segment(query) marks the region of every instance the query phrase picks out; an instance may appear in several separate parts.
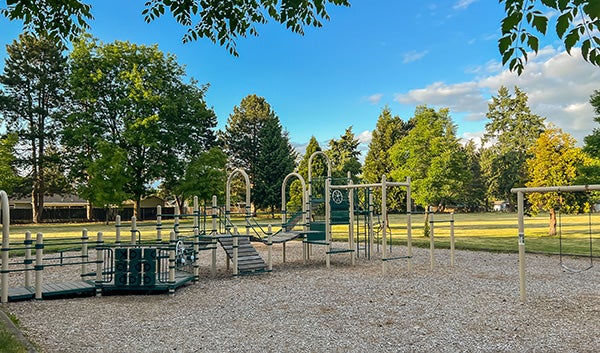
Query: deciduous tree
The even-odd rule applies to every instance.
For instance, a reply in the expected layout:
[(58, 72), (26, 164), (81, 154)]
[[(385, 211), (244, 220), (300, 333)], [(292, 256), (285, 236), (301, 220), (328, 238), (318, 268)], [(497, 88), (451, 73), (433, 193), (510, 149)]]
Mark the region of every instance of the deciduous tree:
[[(580, 148), (575, 147), (576, 140), (569, 134), (554, 126), (549, 126), (539, 137), (531, 149), (532, 156), (526, 163), (529, 180), (526, 184), (527, 187), (548, 186), (557, 186), (570, 185), (576, 180), (580, 166), (587, 164), (586, 157)], [(567, 212), (578, 212), (581, 207), (574, 195), (566, 193), (548, 192), (550, 193), (529, 193), (527, 197), (531, 205), (532, 212), (536, 213), (542, 210), (548, 211), (550, 217), (548, 234), (552, 236), (556, 235), (556, 210), (560, 209)]]
[(180, 184), (176, 187), (175, 192), (183, 197), (183, 199), (188, 199), (193, 196), (198, 196), (199, 200), (205, 205), (211, 201), (213, 194), (220, 198), (225, 194), (227, 156), (220, 148), (215, 146), (206, 151), (201, 153), (188, 164), (183, 178)]
[(0, 190), (4, 190), (10, 195), (15, 187), (20, 183), (21, 179), (16, 170), (16, 160), (14, 148), (18, 141), (18, 137), (15, 133), (11, 133), (4, 136), (0, 137)]
[(185, 72), (174, 56), (162, 53), (156, 46), (137, 45), (119, 41), (109, 44), (99, 43), (89, 37), (75, 44), (70, 59), (72, 74), (70, 79), (76, 111), (70, 116), (63, 136), (65, 143), (70, 147), (74, 175), (81, 191), (89, 188), (92, 194), (96, 188), (90, 181), (97, 177), (89, 167), (98, 159), (118, 160), (104, 155), (98, 144), (110, 143), (125, 153), (126, 160), (122, 162), (122, 168), (113, 169), (124, 173), (125, 179), (121, 195), (128, 195), (133, 198), (137, 215), (140, 200), (150, 192), (152, 183), (165, 181), (172, 186), (178, 181), (173, 173), (183, 173), (191, 158), (210, 147), (214, 139), (214, 129), (216, 118), (211, 110), (207, 109), (204, 100), (204, 88), (197, 88), (195, 80), (188, 84), (184, 80)]
[(459, 202), (463, 200), (470, 176), (465, 153), (456, 136), (456, 127), (449, 115), (448, 109), (435, 110), (424, 106), (418, 106), (413, 117), (414, 126), (405, 137), (398, 141), (393, 147), (390, 154), (394, 169), (391, 176), (398, 180), (405, 180), (409, 175), (412, 179), (411, 189), (414, 202), (427, 210), (430, 206), (437, 206), (439, 210), (443, 210), (447, 204)]
[[(237, 55), (236, 44), (237, 37), (258, 36), (257, 26), (272, 20), (283, 25), (292, 32), (303, 34), (305, 26), (322, 27), (322, 20), (328, 20), (327, 4), (349, 6), (349, 0), (313, 0), (301, 1), (257, 0), (189, 0), (183, 1), (161, 0), (147, 0), (142, 14), (146, 22), (151, 22), (170, 12), (174, 19), (187, 30), (183, 38), (184, 43), (202, 38), (208, 38), (214, 43), (225, 46), (232, 54)], [(23, 20), (25, 30), (37, 33), (45, 33), (59, 40), (72, 40), (90, 26), (86, 22), (92, 19), (92, 6), (81, 0), (58, 1), (52, 0), (8, 0), (6, 8), (2, 9), (1, 14), (12, 20)]]

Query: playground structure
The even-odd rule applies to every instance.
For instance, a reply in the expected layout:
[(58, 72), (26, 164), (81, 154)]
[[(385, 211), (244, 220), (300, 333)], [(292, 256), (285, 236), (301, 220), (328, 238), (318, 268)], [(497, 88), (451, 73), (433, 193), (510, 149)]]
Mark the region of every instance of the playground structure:
[[(550, 193), (548, 192), (563, 193), (587, 192), (600, 190), (600, 185), (573, 185), (571, 186), (561, 186), (539, 187), (517, 188), (511, 189), (511, 192), (517, 194), (518, 224), (518, 238), (519, 260), (519, 277), (520, 299), (523, 304), (526, 300), (526, 272), (525, 249), (524, 200), (524, 195), (528, 193)], [(560, 255), (562, 267), (568, 270), (562, 263), (562, 242)], [(591, 237), (590, 238), (590, 260), (592, 258)], [(590, 237), (591, 235), (591, 218), (589, 221)], [(591, 268), (591, 264), (587, 269)], [(574, 273), (578, 271), (570, 271)]]
[[(140, 228), (149, 224), (138, 225), (134, 216), (129, 224), (122, 223), (119, 216), (115, 221), (115, 243), (106, 243), (102, 232), (98, 232), (95, 241), (90, 239), (87, 230), (83, 230), (80, 238), (45, 238), (39, 232), (33, 241), (29, 231), (22, 243), (10, 243), (10, 236), (8, 198), (5, 192), (0, 191), (2, 218), (2, 259), (0, 275), (0, 302), (79, 295), (94, 295), (99, 296), (113, 292), (166, 292), (173, 294), (178, 287), (199, 281), (198, 258), (203, 251), (211, 251), (211, 276), (216, 275), (216, 263), (218, 244), (223, 248), (227, 256), (227, 271), (232, 266), (233, 275), (272, 271), (272, 246), (279, 243), (283, 245), (283, 261), (286, 262), (285, 247), (287, 242), (296, 239), (303, 241), (303, 261), (309, 260), (312, 246), (321, 245), (326, 247), (326, 265), (330, 268), (330, 256), (349, 252), (353, 266), (355, 261), (354, 236), (354, 190), (382, 188), (383, 219), (386, 219), (386, 188), (396, 186), (407, 187), (407, 201), (410, 199), (410, 179), (405, 183), (387, 182), (384, 175), (380, 184), (353, 184), (349, 175), (347, 184), (331, 185), (331, 176), (324, 180), (323, 201), (311, 196), (311, 177), (308, 185), (298, 173), (292, 173), (286, 177), (282, 185), (282, 221), (280, 230), (273, 232), (270, 224), (265, 229), (253, 217), (250, 205), (250, 184), (248, 176), (242, 169), (236, 169), (228, 176), (224, 217), (214, 195), (210, 215), (200, 213), (197, 198), (194, 198), (193, 213), (181, 214), (176, 206), (174, 214), (163, 214), (160, 206), (157, 207), (156, 238), (152, 240), (142, 239)], [(245, 234), (241, 234), (231, 218), (231, 183), (235, 176), (242, 176), (246, 187), (244, 219), (245, 223)], [(287, 219), (285, 193), (286, 183), (296, 177), (301, 183), (302, 210)], [(44, 268), (74, 266), (80, 268), (78, 279), (67, 283), (47, 283), (44, 279)], [(403, 258), (408, 260), (408, 268), (412, 268), (410, 213), (410, 201), (407, 206), (408, 255), (393, 257), (387, 253), (386, 227), (382, 227), (383, 265), (384, 274), (386, 261)], [(332, 224), (345, 224), (349, 227), (348, 248), (333, 248)], [(373, 247), (373, 210), (372, 193), (367, 192), (368, 202), (366, 219), (369, 257)], [(325, 214), (324, 223), (311, 222), (314, 205), (324, 204)], [(24, 278), (22, 287), (9, 288), (8, 275), (22, 272)], [(251, 241), (259, 241), (267, 245), (268, 253), (266, 262), (252, 245)], [(23, 261), (10, 261), (10, 252), (24, 254)], [(44, 255), (44, 247), (62, 247), (57, 253)], [(123, 241), (121, 232), (129, 226), (130, 238)], [(189, 226), (180, 224), (180, 219), (193, 218), (193, 224)], [(167, 218), (172, 218), (172, 228), (163, 223)], [(327, 158), (329, 177), (332, 172)], [(169, 235), (168, 239), (162, 239), (166, 231)], [(206, 226), (209, 218), (211, 226)]]

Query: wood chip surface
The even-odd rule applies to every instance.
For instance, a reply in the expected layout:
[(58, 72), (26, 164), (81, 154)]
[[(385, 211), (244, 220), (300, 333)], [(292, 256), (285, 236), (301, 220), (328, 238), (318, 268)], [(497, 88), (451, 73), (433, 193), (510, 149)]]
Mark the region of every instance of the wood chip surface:
[[(274, 247), (273, 273), (235, 277), (227, 272), (223, 250), (219, 249), (217, 277), (210, 277), (210, 252), (200, 253), (201, 278), (198, 283), (179, 288), (175, 294), (110, 296), (21, 302), (5, 304), (19, 319), (25, 334), (44, 352), (595, 352), (600, 351), (600, 266), (578, 274), (563, 271), (557, 257), (527, 254), (527, 301), (522, 305), (519, 295), (518, 255), (482, 252), (456, 251), (456, 267), (450, 268), (449, 250), (435, 250), (435, 269), (430, 271), (429, 249), (414, 249), (414, 266), (412, 271), (407, 271), (407, 260), (388, 261), (387, 273), (383, 275), (380, 253), (367, 260), (362, 252), (355, 266), (350, 266), (350, 254), (333, 255), (331, 269), (325, 267), (324, 246), (314, 246), (310, 261), (303, 263), (301, 242), (287, 243), (287, 263), (282, 262), (281, 245)], [(52, 268), (45, 277), (45, 281), (77, 280), (77, 265), (69, 268)], [(589, 259), (569, 260), (572, 267), (585, 268)], [(263, 258), (267, 258), (266, 245), (256, 245)], [(403, 255), (407, 248), (393, 248), (392, 255)]]

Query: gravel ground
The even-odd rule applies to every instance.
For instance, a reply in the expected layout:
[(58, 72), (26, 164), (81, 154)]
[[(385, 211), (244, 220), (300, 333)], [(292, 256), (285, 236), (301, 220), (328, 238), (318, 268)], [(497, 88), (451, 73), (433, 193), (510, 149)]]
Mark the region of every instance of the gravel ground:
[[(316, 247), (311, 260), (303, 264), (300, 243), (288, 243), (287, 263), (281, 263), (280, 245), (275, 248), (273, 273), (232, 278), (225, 270), (224, 252), (219, 250), (219, 271), (216, 278), (210, 278), (208, 268), (209, 254), (202, 255), (203, 271), (200, 282), (177, 289), (176, 294), (114, 296), (8, 303), (5, 307), (18, 317), (25, 334), (44, 352), (330, 352), (600, 352), (600, 271), (596, 268), (577, 274), (562, 271), (558, 258), (539, 255), (527, 255), (527, 303), (521, 304), (519, 298), (518, 261), (517, 254), (495, 254), (483, 252), (457, 251), (455, 269), (449, 268), (449, 250), (436, 250), (436, 269), (430, 272), (428, 249), (414, 249), (414, 270), (408, 273), (405, 259), (389, 262), (387, 274), (382, 276), (380, 260), (358, 259), (355, 267), (350, 265), (349, 255), (334, 255), (331, 269), (325, 269), (323, 247)], [(58, 268), (47, 275), (45, 281), (57, 280), (68, 275), (74, 280), (77, 275)], [(572, 260), (571, 266), (585, 267), (585, 260)], [(393, 254), (401, 254), (405, 248), (395, 248)], [(258, 250), (266, 256), (265, 246)]]

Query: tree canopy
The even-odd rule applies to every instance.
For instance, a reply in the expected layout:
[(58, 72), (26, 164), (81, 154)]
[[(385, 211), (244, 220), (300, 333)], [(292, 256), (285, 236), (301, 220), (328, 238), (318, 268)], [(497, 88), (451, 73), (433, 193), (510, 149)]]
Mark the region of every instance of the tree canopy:
[(504, 200), (509, 201), (513, 195), (509, 190), (514, 187), (524, 186), (527, 180), (525, 161), (532, 156), (530, 150), (544, 128), (544, 118), (532, 113), (527, 104), (528, 98), (525, 92), (516, 87), (513, 96), (507, 88), (503, 86), (499, 90), (497, 96), (492, 97), (486, 116), (489, 120), (486, 124), (482, 142), (484, 146), (489, 146), (482, 152), (481, 161), (483, 174), (487, 184), (487, 191), (489, 199)]
[(256, 179), (254, 183), (254, 196), (256, 208), (270, 208), (273, 218), (275, 210), (281, 205), (281, 185), (285, 177), (294, 170), (295, 166), (296, 153), (291, 145), (287, 134), (283, 129), (278, 118), (267, 120), (259, 134), (259, 142), (257, 152), (258, 156), (256, 168)]
[[(183, 42), (195, 41), (200, 38), (206, 38), (227, 48), (233, 55), (237, 55), (236, 41), (239, 37), (258, 36), (257, 25), (267, 23), (270, 19), (283, 25), (292, 32), (303, 34), (305, 26), (322, 27), (322, 20), (329, 20), (327, 5), (350, 6), (350, 0), (311, 0), (303, 1), (271, 0), (190, 0), (183, 1), (165, 0), (146, 0), (142, 14), (146, 22), (151, 22), (170, 12), (174, 19), (186, 29)], [(600, 66), (600, 2), (589, 0), (499, 0), (504, 5), (505, 15), (501, 22), (501, 37), (497, 43), (504, 64), (508, 64), (511, 70), (522, 74), (528, 58), (528, 49), (537, 52), (539, 48), (539, 36), (547, 35), (549, 21), (558, 13), (555, 30), (568, 52), (580, 43), (582, 58), (596, 66)], [(33, 32), (59, 40), (73, 40), (89, 27), (87, 22), (92, 19), (92, 6), (80, 0), (61, 1), (47, 0), (7, 0), (7, 6), (0, 12), (10, 20), (22, 20), (26, 31)]]
[[(64, 142), (69, 148), (73, 175), (78, 182), (80, 191), (93, 195), (97, 195), (94, 179), (105, 178), (104, 168), (98, 168), (98, 163), (119, 162), (120, 166), (114, 165), (112, 171), (126, 174), (121, 197), (132, 197), (137, 206), (142, 197), (148, 195), (151, 190), (151, 184), (161, 180), (168, 183), (174, 188), (192, 157), (211, 147), (215, 140), (214, 129), (216, 122), (215, 114), (204, 104), (204, 90), (197, 87), (195, 81), (184, 83), (184, 69), (176, 61), (174, 56), (162, 53), (156, 46), (137, 45), (126, 42), (100, 43), (90, 38), (85, 38), (75, 44), (70, 60), (72, 74), (70, 81), (75, 109), (68, 119), (63, 135)], [(104, 152), (111, 150), (123, 151), (123, 155), (106, 156)], [(92, 198), (92, 202), (104, 204), (102, 200)], [(110, 147), (99, 149), (99, 145)]]
[(15, 133), (11, 133), (4, 136), (0, 137), (0, 190), (5, 190), (9, 195), (15, 187), (17, 187), (21, 179), (17, 173), (15, 164), (16, 158), (14, 154), (14, 148), (18, 141), (18, 137)]
[[(308, 0), (304, 1), (268, 0), (190, 0), (183, 1), (164, 0), (146, 0), (142, 14), (146, 22), (151, 22), (161, 17), (166, 13), (170, 13), (175, 20), (187, 30), (182, 39), (184, 43), (207, 37), (211, 42), (226, 46), (232, 55), (237, 55), (236, 41), (239, 37), (258, 36), (257, 25), (266, 23), (272, 20), (285, 26), (288, 30), (303, 35), (305, 26), (322, 27), (322, 20), (329, 20), (327, 5), (350, 6), (349, 0)], [(59, 41), (73, 40), (89, 27), (87, 22), (92, 19), (92, 6), (81, 0), (58, 1), (52, 0), (7, 0), (7, 7), (0, 12), (10, 20), (22, 20), (26, 31), (43, 34)]]
[(18, 150), (21, 151), (17, 156), (18, 167), (27, 171), (27, 179), (31, 192), (33, 208), (33, 218), (35, 222), (42, 222), (44, 197), (48, 190), (46, 174), (55, 162), (61, 161), (56, 157), (58, 153), (58, 139), (64, 117), (66, 79), (68, 75), (67, 61), (54, 41), (41, 37), (37, 37), (27, 34), (22, 34), (6, 48), (8, 55), (5, 61), (4, 71), (0, 76), (0, 122), (6, 122), (8, 131), (15, 132), (18, 137)]
[(391, 159), (394, 167), (392, 175), (395, 181), (403, 180), (409, 175), (412, 179), (411, 189), (413, 197), (416, 203), (425, 208), (429, 206), (439, 206), (442, 210), (448, 203), (460, 201), (463, 195), (466, 183), (469, 179), (469, 171), (466, 165), (466, 156), (461, 147), (456, 136), (456, 128), (447, 109), (436, 110), (423, 106), (418, 106), (413, 117), (414, 126), (407, 135), (396, 143), (390, 152)]
[(361, 173), (361, 164), (359, 160), (360, 152), (358, 149), (359, 143), (352, 131), (352, 126), (350, 126), (339, 139), (331, 139), (329, 142), (329, 148), (326, 152), (332, 163), (332, 176), (338, 178), (346, 178), (349, 171), (354, 179)]
[[(526, 161), (528, 177), (527, 187), (571, 185), (577, 179), (579, 166), (586, 164), (586, 157), (580, 148), (575, 147), (575, 139), (555, 126), (551, 126), (541, 133), (531, 149), (531, 158)], [(556, 210), (561, 209), (565, 211), (579, 211), (580, 206), (573, 198), (574, 194), (561, 194), (554, 192), (547, 193), (531, 193), (526, 195), (531, 205), (531, 210), (536, 213), (542, 210), (548, 211), (550, 216), (549, 235), (556, 235)]]

